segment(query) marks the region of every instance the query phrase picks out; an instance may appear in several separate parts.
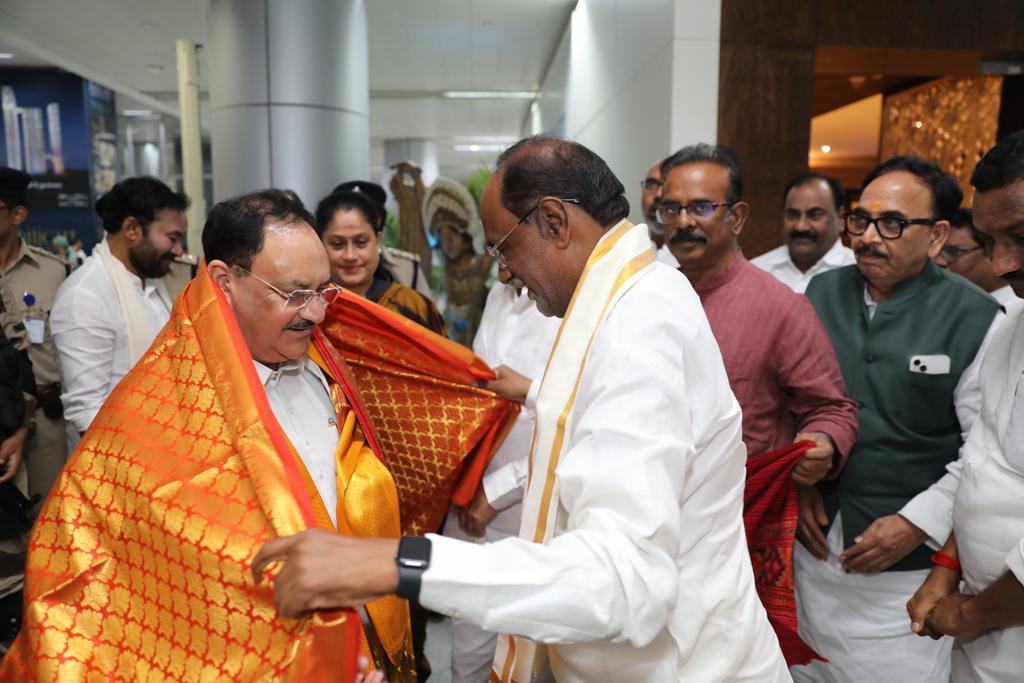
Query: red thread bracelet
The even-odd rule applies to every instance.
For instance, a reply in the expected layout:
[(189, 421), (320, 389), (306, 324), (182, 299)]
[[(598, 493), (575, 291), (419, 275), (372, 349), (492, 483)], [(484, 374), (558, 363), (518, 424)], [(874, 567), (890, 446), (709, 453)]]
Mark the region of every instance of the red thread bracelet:
[(962, 568), (958, 560), (949, 554), (941, 550), (939, 550), (932, 555), (931, 561), (934, 565), (943, 567), (960, 572)]

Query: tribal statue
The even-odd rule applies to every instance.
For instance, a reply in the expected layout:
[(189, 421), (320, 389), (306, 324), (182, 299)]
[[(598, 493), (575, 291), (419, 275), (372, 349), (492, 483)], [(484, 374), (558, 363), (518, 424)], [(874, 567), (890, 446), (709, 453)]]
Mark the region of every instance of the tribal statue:
[(427, 192), (424, 202), (424, 221), (432, 241), (439, 244), (445, 263), (445, 281), (447, 297), (444, 313), (450, 337), (459, 343), (471, 348), (487, 293), (492, 260), (484, 248), (484, 236), (475, 201), (463, 185), (451, 179), (439, 177)]

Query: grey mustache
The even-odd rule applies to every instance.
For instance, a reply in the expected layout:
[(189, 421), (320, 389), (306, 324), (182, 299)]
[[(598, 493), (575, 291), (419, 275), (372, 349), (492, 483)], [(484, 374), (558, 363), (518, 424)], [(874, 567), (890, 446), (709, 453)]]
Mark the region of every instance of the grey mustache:
[(886, 258), (886, 255), (882, 251), (871, 245), (861, 245), (855, 250), (855, 254), (859, 256), (873, 256), (881, 258)]
[(303, 320), (291, 323), (287, 325), (285, 329), (294, 330), (303, 330), (311, 328), (314, 326), (314, 322), (307, 320)]

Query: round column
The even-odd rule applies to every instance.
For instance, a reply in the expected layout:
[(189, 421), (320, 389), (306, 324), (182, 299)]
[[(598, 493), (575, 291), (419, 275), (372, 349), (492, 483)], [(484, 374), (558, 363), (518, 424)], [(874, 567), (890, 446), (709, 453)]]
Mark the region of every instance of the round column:
[(214, 200), (270, 187), (294, 190), (310, 208), (340, 182), (369, 176), (368, 69), (366, 12), (363, 0), (290, 0), (284, 3), (265, 0), (211, 0), (209, 7), (209, 40), (206, 49), (210, 71), (211, 129)]

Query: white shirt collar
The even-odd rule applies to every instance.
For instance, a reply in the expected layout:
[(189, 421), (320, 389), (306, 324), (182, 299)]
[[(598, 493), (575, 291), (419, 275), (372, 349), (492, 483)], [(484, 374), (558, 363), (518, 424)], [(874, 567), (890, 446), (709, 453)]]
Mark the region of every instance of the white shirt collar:
[(873, 317), (877, 309), (878, 302), (874, 300), (870, 293), (867, 285), (865, 283), (864, 292), (864, 303), (867, 310), (869, 320), (873, 319)]
[(826, 265), (835, 266), (841, 266), (845, 265), (844, 255), (846, 248), (841, 239), (836, 238), (836, 241), (830, 249), (821, 257), (820, 262), (824, 262)]
[(990, 293), (1004, 309), (1009, 309), (1010, 304), (1018, 300), (1018, 298), (1009, 285), (1006, 285), (991, 292)]
[[(278, 381), (283, 375), (290, 374), (300, 375), (304, 372), (308, 372), (322, 381), (322, 374), (319, 369), (313, 361), (307, 357), (302, 358), (292, 359), (281, 363), (277, 369), (273, 369), (253, 359), (256, 370), (261, 382), (264, 386), (273, 381)], [(314, 368), (309, 367), (310, 363)]]

